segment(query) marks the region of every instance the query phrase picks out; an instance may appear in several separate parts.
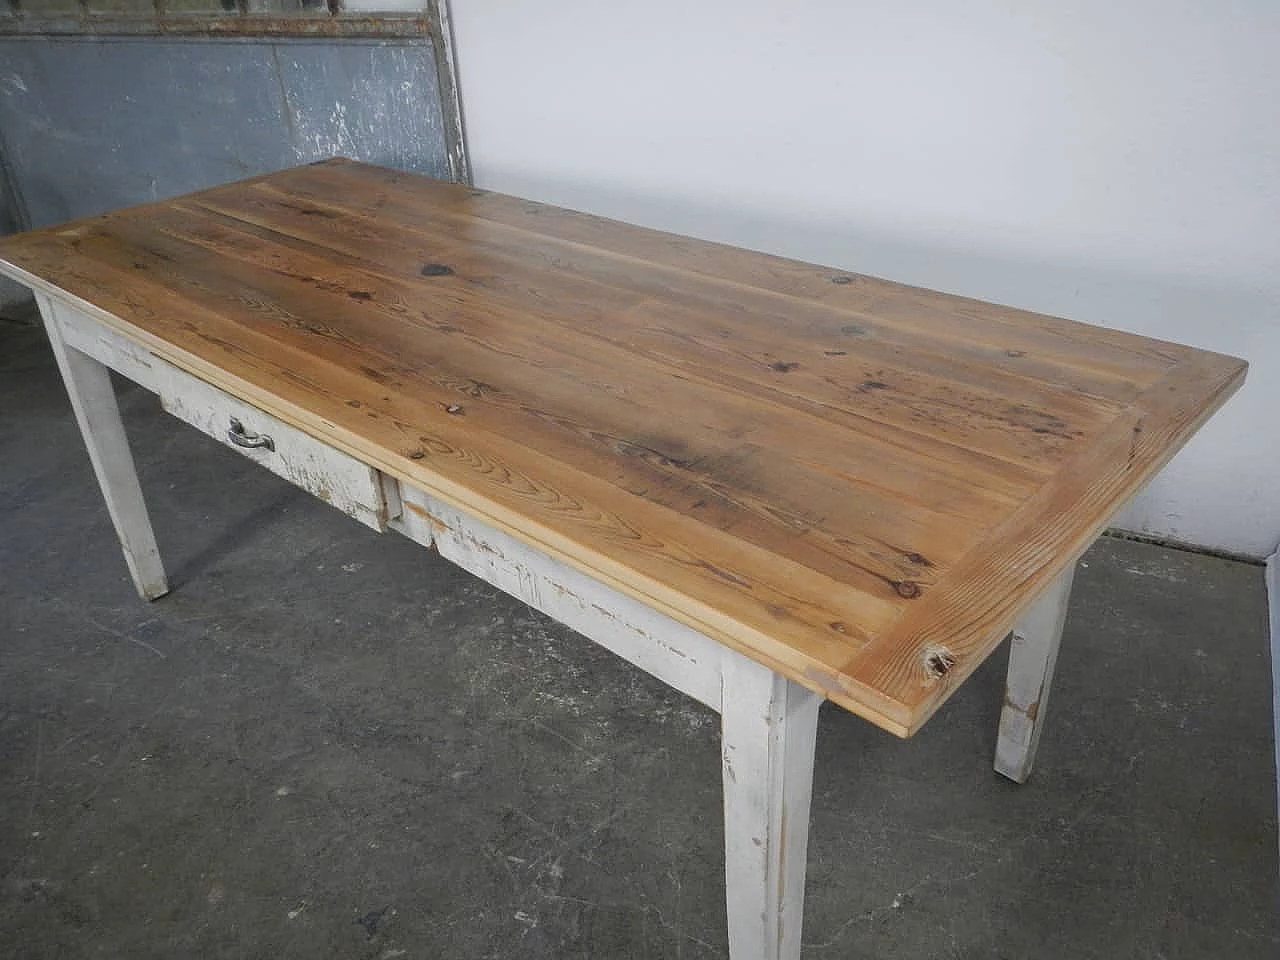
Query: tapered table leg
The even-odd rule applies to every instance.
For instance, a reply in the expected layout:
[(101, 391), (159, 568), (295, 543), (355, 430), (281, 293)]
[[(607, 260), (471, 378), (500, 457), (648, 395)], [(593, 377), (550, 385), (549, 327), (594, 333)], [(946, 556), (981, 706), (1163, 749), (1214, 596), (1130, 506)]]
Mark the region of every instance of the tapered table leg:
[(722, 743), (728, 925), (731, 960), (798, 960), (800, 950), (808, 831), (818, 710), (824, 698), (745, 658), (728, 665), (724, 672), (722, 710)]
[(996, 771), (1019, 783), (1025, 782), (1032, 770), (1043, 723), (1070, 595), (1074, 572), (1073, 563), (1045, 592), (1012, 632), (1006, 693), (1001, 715), (994, 767)]
[(168, 592), (167, 582), (139, 484), (107, 368), (97, 360), (67, 345), (62, 337), (60, 319), (69, 308), (44, 296), (37, 296), (45, 326), (85, 444), (111, 519), (122, 547), (128, 568), (138, 592), (145, 599), (154, 599)]

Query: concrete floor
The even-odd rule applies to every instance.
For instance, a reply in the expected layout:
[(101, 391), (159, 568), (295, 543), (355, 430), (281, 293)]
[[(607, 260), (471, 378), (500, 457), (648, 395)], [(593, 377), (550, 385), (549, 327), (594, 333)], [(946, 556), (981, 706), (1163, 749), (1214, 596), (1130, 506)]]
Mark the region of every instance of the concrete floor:
[[(0, 956), (19, 958), (708, 958), (725, 956), (717, 720), (713, 714), (395, 534), (377, 535), (164, 415), (151, 395), (130, 387), (121, 400), (174, 592), (151, 606), (134, 597), (46, 344), (38, 330), (0, 323)], [(916, 739), (902, 743), (837, 708), (824, 711), (819, 735), (804, 947), (805, 958), (1267, 958), (1280, 956), (1276, 833), (1265, 600), (1260, 567), (1106, 539), (1081, 563), (1037, 775), (1020, 789), (990, 771), (1005, 655), (995, 655)]]

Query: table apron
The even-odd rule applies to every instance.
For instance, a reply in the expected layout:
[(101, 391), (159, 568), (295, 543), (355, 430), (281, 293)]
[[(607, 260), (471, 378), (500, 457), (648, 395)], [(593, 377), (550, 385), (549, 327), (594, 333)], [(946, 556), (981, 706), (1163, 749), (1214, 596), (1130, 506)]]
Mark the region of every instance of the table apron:
[[(590, 639), (677, 690), (720, 712), (723, 700), (723, 680), (728, 664), (749, 659), (671, 618), (410, 485), (379, 474), (391, 520), (369, 526), (392, 528), (418, 543), (434, 549), (455, 564)], [(172, 385), (192, 378), (79, 309), (65, 305), (59, 311), (59, 327), (67, 345), (86, 354), (161, 397), (174, 389)]]
[(683, 693), (720, 712), (724, 671), (729, 660), (748, 659), (711, 639), (404, 482), (399, 491), (403, 507), (402, 516), (388, 525), (424, 546), (432, 546), (446, 559), (579, 633)]

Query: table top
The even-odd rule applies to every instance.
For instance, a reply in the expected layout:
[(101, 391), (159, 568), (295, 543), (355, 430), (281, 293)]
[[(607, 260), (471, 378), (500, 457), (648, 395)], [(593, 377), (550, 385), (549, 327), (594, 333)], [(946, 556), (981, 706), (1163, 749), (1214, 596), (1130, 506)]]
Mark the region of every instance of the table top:
[(1246, 363), (1214, 353), (650, 230), (507, 196), (343, 160), (333, 160), (0, 241), (0, 269), (41, 291), (69, 300), (160, 356), (789, 676), (897, 735), (912, 734), (999, 643), (1018, 617), (1245, 378)]

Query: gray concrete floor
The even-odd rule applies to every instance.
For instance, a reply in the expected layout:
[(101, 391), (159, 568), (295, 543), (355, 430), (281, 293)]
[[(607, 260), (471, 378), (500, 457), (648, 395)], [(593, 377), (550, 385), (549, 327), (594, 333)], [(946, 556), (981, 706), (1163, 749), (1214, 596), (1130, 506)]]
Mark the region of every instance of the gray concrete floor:
[[(378, 536), (164, 415), (151, 395), (130, 387), (120, 397), (174, 592), (150, 606), (134, 596), (48, 350), (39, 330), (0, 323), (0, 957), (718, 958), (725, 952), (717, 717), (397, 535)], [(1005, 654), (996, 654), (913, 741), (902, 742), (837, 709), (824, 710), (819, 735), (804, 947), (805, 958), (1277, 958), (1277, 850), (1264, 592), (1260, 567), (1106, 539), (1081, 563), (1037, 774), (1020, 789), (990, 771)]]

